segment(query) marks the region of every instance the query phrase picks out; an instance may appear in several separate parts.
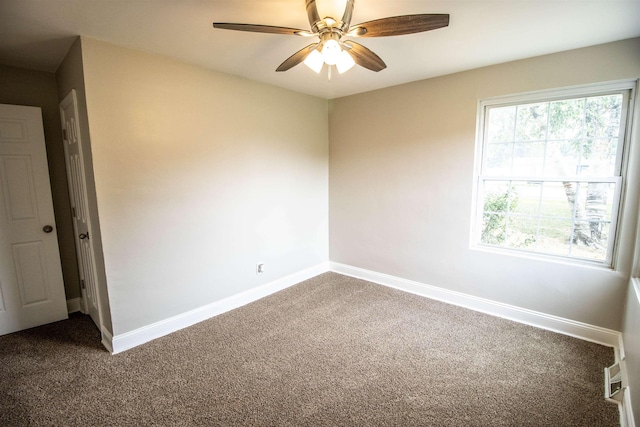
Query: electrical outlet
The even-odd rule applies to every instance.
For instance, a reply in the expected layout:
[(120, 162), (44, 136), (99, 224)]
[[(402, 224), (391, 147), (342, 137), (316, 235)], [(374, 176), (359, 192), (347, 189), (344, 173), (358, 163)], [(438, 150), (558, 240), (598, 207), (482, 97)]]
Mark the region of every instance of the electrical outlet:
[(257, 274), (261, 274), (264, 273), (265, 269), (265, 267), (264, 263), (258, 263), (256, 268), (256, 272)]

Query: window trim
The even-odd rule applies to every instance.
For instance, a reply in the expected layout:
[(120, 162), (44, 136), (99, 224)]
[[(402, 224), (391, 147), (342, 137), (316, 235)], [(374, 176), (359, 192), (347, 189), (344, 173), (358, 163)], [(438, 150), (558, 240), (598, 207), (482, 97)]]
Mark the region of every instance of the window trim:
[[(487, 98), (478, 100), (476, 115), (476, 140), (474, 158), (470, 245), (472, 249), (530, 258), (616, 270), (618, 262), (618, 254), (622, 230), (621, 226), (628, 181), (630, 142), (637, 80), (619, 80), (616, 81), (533, 91)], [(504, 181), (524, 180), (535, 181), (567, 181), (567, 177), (547, 177), (543, 178), (535, 177), (495, 176), (482, 176), (482, 169), (485, 154), (485, 132), (488, 125), (489, 109), (495, 107), (505, 107), (524, 104), (550, 102), (555, 100), (593, 96), (600, 96), (623, 93), (620, 142), (616, 156), (615, 176), (607, 177), (571, 177), (570, 182), (598, 181), (603, 182), (615, 182), (614, 205), (612, 209), (611, 227), (613, 242), (607, 249), (606, 259), (602, 261), (576, 257), (531, 251), (516, 248), (502, 247), (480, 243), (483, 211), (479, 201), (484, 181), (492, 179)]]

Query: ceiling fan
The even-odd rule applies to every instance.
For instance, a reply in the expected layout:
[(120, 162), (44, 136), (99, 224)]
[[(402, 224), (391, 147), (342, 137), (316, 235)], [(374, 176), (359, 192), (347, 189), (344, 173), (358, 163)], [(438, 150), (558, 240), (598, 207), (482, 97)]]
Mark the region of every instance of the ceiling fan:
[(386, 68), (384, 61), (372, 51), (364, 46), (346, 38), (351, 37), (378, 37), (402, 35), (428, 31), (449, 26), (449, 14), (418, 14), (389, 17), (370, 21), (351, 26), (351, 21), (354, 5), (354, 0), (346, 0), (343, 16), (340, 20), (332, 16), (321, 18), (316, 5), (316, 0), (306, 0), (306, 9), (311, 31), (277, 26), (231, 23), (213, 23), (213, 28), (232, 30), (276, 34), (295, 35), (305, 37), (318, 37), (319, 41), (303, 48), (284, 61), (276, 70), (278, 72), (285, 71), (303, 62), (318, 74), (325, 63), (329, 66), (335, 65), (339, 73), (345, 72), (356, 64), (373, 71), (377, 72)]

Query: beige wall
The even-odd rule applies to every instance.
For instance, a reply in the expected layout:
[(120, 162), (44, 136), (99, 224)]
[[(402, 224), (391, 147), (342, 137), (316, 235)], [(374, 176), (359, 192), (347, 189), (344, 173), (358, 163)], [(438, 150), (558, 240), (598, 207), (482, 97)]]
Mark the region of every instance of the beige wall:
[(621, 312), (629, 280), (640, 178), (638, 171), (638, 138), (633, 141), (635, 158), (630, 171), (617, 271), (492, 253), (470, 249), (470, 236), (477, 105), (479, 99), (523, 92), (622, 79), (640, 78), (640, 38), (489, 67), (334, 100), (330, 108), (330, 260), (334, 261), (602, 327), (621, 330)]
[[(328, 114), (326, 101), (174, 61), (164, 57), (137, 52), (83, 37), (82, 52), (95, 183), (114, 336), (222, 299), (328, 260)], [(257, 276), (255, 269), (258, 262), (266, 263), (266, 273)]]
[(56, 77), (58, 96), (61, 102), (72, 90), (76, 91), (80, 137), (82, 143), (87, 191), (87, 199), (89, 210), (91, 244), (96, 255), (94, 262), (97, 274), (97, 291), (99, 295), (100, 304), (101, 332), (113, 333), (106, 278), (102, 253), (102, 246), (94, 179), (90, 137), (86, 104), (86, 95), (84, 82), (81, 41), (79, 36), (73, 44), (56, 72)]
[(55, 216), (65, 288), (66, 299), (71, 299), (80, 297), (78, 273), (73, 235), (65, 166), (61, 126), (58, 103), (55, 75), (51, 73), (22, 69), (0, 65), (0, 103), (41, 107), (42, 111), (43, 121)]

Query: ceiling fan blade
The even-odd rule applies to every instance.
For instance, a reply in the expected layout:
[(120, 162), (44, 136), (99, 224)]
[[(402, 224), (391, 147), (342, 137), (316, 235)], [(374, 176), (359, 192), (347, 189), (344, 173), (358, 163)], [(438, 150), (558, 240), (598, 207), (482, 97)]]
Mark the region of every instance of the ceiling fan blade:
[(319, 30), (317, 25), (321, 20), (317, 8), (315, 0), (306, 0), (306, 6), (307, 14), (309, 22), (312, 32), (316, 33)]
[(380, 71), (386, 68), (386, 65), (382, 59), (372, 51), (364, 46), (353, 41), (350, 40), (342, 44), (349, 48), (347, 51), (351, 55), (355, 62), (357, 64), (363, 67), (376, 72)]
[(213, 23), (213, 27), (219, 29), (253, 32), (276, 34), (296, 35), (305, 36), (314, 36), (314, 34), (306, 30), (285, 27), (262, 25), (249, 24), (231, 23)]
[(349, 28), (352, 17), (353, 10), (354, 6), (354, 0), (347, 0), (346, 3), (345, 7), (345, 11), (342, 18), (342, 30), (345, 31)]
[(295, 53), (283, 62), (276, 70), (277, 72), (286, 71), (304, 61), (309, 54), (319, 45), (319, 43), (315, 43), (307, 46)]
[(415, 15), (407, 15), (384, 18), (362, 23), (350, 28), (346, 35), (357, 37), (379, 37), (409, 34), (427, 31), (445, 27), (449, 25), (449, 14), (417, 14)]

